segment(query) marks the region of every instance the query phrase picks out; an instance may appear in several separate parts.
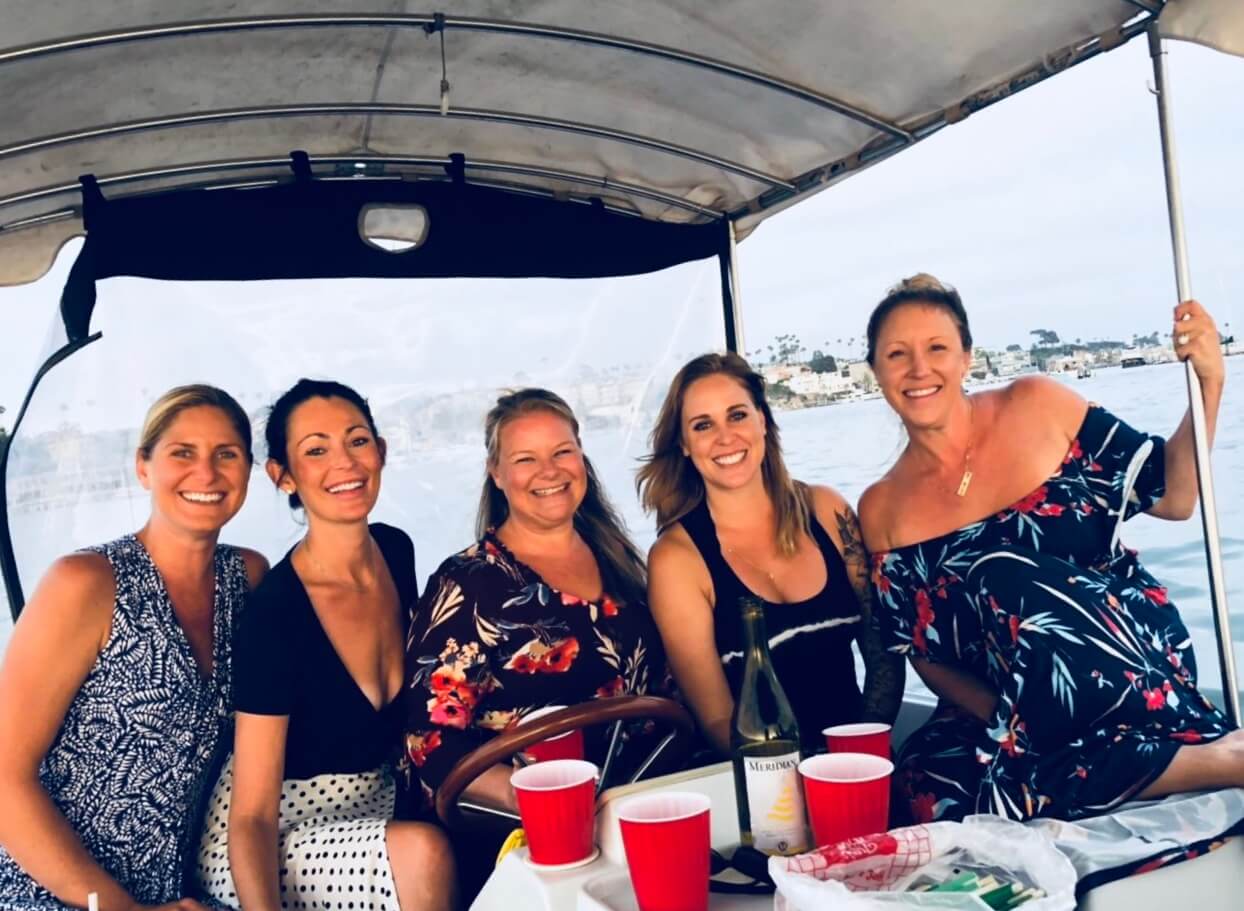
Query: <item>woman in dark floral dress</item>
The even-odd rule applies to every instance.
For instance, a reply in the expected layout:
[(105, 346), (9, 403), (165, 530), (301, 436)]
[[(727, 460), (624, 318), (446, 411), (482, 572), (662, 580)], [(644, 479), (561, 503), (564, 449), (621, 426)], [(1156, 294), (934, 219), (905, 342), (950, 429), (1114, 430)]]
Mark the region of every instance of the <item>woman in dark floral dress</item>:
[[(870, 358), (885, 396), (902, 418), (911, 440), (891, 472), (864, 494), (860, 510), (866, 540), (873, 552), (877, 615), (890, 650), (905, 654), (941, 701), (933, 719), (909, 739), (900, 758), (899, 781), (919, 822), (987, 811), (1018, 820), (1046, 815), (1070, 819), (1109, 811), (1128, 799), (1244, 783), (1244, 743), (1196, 686), (1196, 662), (1187, 630), (1162, 586), (1118, 540), (1122, 521), (1143, 511), (1161, 518), (1186, 518), (1195, 506), (1196, 489), (1189, 419), (1167, 441), (1140, 433), (1053, 380), (1032, 377), (968, 398), (960, 385), (970, 361), (971, 336), (958, 294), (927, 276), (917, 276), (897, 287), (875, 311), (869, 327)], [(1176, 347), (1202, 377), (1207, 418), (1212, 435), (1222, 388), (1223, 366), (1212, 319), (1197, 303), (1187, 301), (1176, 309)]]
[[(553, 705), (571, 705), (603, 697), (664, 691), (666, 671), (660, 640), (646, 605), (643, 559), (626, 536), (580, 446), (577, 421), (565, 401), (545, 390), (527, 389), (502, 396), (486, 418), (487, 475), (478, 521), (480, 540), (444, 562), (430, 580), (417, 611), (408, 646), (409, 702), (406, 742), (408, 756), (427, 787), (435, 789), (458, 760), (535, 709)], [(499, 766), (482, 775), (467, 793), (494, 805), (514, 809), (508, 766)], [(587, 731), (588, 759), (603, 758), (605, 731)]]

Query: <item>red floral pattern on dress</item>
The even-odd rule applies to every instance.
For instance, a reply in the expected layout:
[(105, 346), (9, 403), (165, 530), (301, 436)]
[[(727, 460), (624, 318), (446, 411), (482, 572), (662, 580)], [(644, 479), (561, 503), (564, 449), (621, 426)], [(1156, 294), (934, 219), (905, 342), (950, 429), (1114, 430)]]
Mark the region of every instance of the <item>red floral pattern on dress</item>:
[[(1066, 508), (1060, 504), (1047, 502), (1049, 495), (1049, 489), (1047, 485), (1043, 485), (1011, 506), (1010, 511), (1023, 515), (1034, 515), (1044, 517), (1060, 517)], [(1007, 515), (1007, 511), (1003, 511), (998, 517), (1003, 517)]]
[(934, 808), (937, 802), (937, 798), (935, 794), (925, 792), (914, 795), (910, 800), (910, 804), (913, 820), (920, 824), (932, 822), (934, 818)]
[(418, 607), (407, 650), (409, 686), (416, 698), (408, 700), (407, 753), (427, 786), (436, 787), (458, 759), (530, 711), (552, 705), (574, 705), (605, 696), (668, 692), (664, 653), (652, 619), (643, 603), (630, 603), (610, 594), (591, 601), (549, 587), (531, 568), (520, 562), (491, 531), (472, 547), (446, 561), (432, 578)]
[(503, 667), (521, 674), (542, 674), (565, 673), (570, 669), (579, 653), (580, 645), (573, 636), (549, 645), (537, 638), (530, 641), (514, 654)]
[[(1212, 742), (1228, 731), (1224, 717), (1197, 688), (1196, 659), (1189, 634), (1164, 587), (1147, 572), (1136, 553), (1117, 542), (1117, 521), (1152, 508), (1165, 492), (1164, 442), (1138, 432), (1093, 405), (1060, 465), (1043, 484), (1007, 508), (934, 538), (872, 556), (875, 614), (888, 648), (897, 653), (921, 656), (980, 681), (997, 699), (988, 720), (943, 707), (906, 741), (897, 779), (917, 818), (952, 819), (985, 811), (1021, 820), (1051, 812), (1066, 820), (1099, 812), (1133, 796), (1182, 744)], [(913, 490), (908, 508), (918, 510), (925, 497)], [(1132, 471), (1142, 446), (1148, 456)]]
[(1157, 586), (1143, 589), (1144, 595), (1154, 604), (1165, 606), (1169, 604), (1169, 601), (1166, 587), (1162, 586)]
[(433, 731), (425, 735), (418, 735), (410, 734), (406, 736), (407, 754), (416, 767), (422, 767), (427, 760), (428, 755), (441, 745), (442, 739), (439, 731)]
[(597, 698), (608, 698), (624, 694), (625, 682), (620, 675), (608, 683), (598, 688), (595, 694)]
[(912, 636), (912, 642), (915, 649), (922, 654), (928, 653), (927, 633), (936, 618), (936, 614), (932, 608), (930, 596), (926, 589), (918, 589), (915, 593), (914, 597), (916, 608), (916, 621)]

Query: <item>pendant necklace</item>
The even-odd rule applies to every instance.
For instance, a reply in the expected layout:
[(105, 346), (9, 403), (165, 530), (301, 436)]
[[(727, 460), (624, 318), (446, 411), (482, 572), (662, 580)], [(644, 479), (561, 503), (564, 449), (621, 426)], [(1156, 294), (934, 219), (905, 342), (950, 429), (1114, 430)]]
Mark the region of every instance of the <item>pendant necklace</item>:
[(733, 547), (727, 544), (725, 547), (725, 552), (730, 555), (735, 556), (750, 568), (765, 575), (776, 590), (780, 591), (773, 573), (757, 564), (745, 556)]
[(973, 445), (972, 432), (974, 413), (974, 405), (971, 397), (967, 397), (969, 408), (969, 439), (967, 448), (964, 454), (964, 469), (958, 487), (955, 492), (958, 497), (963, 498), (968, 491), (973, 475), (971, 468), (971, 458)]

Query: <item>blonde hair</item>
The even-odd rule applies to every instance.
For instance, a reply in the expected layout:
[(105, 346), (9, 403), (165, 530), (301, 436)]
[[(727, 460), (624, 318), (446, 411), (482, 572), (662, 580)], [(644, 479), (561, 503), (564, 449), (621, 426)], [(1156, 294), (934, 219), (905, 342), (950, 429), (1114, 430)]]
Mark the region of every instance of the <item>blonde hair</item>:
[(182, 412), (195, 407), (214, 407), (220, 409), (233, 426), (242, 441), (245, 454), (249, 462), (253, 462), (252, 445), (252, 431), (249, 417), (237, 401), (226, 392), (214, 386), (203, 384), (191, 384), (172, 388), (159, 397), (150, 407), (145, 416), (139, 439), (138, 452), (144, 460), (149, 460), (158, 441)]
[[(621, 519), (605, 495), (591, 462), (584, 454), (588, 490), (574, 517), (575, 528), (587, 543), (598, 561), (606, 591), (628, 603), (642, 603), (646, 597), (646, 569), (641, 555), (626, 533)], [(501, 432), (514, 419), (538, 411), (545, 411), (565, 421), (572, 429), (577, 444), (581, 445), (579, 424), (570, 406), (553, 392), (538, 387), (507, 391), (500, 397), (485, 418), (486, 471), (476, 520), (476, 536), (481, 539), (488, 530), (500, 527), (510, 514), (508, 501), (492, 479), (491, 470), (499, 464)]]
[(790, 477), (782, 456), (779, 429), (766, 399), (764, 379), (740, 355), (711, 353), (697, 357), (682, 367), (672, 381), (650, 437), (651, 453), (643, 458), (644, 465), (639, 469), (636, 485), (645, 511), (656, 515), (657, 529), (661, 532), (690, 512), (705, 497), (705, 487), (699, 472), (682, 450), (683, 403), (687, 389), (699, 379), (719, 374), (731, 377), (744, 387), (765, 422), (765, 454), (762, 463), (762, 478), (776, 515), (777, 548), (782, 555), (791, 555), (796, 551), (800, 533), (810, 533), (809, 500), (806, 486)]

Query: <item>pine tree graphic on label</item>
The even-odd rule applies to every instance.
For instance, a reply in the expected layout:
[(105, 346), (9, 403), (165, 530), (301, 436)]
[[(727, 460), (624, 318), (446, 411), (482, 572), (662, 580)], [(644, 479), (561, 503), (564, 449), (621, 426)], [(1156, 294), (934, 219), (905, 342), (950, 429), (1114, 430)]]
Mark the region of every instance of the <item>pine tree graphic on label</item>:
[(796, 821), (796, 812), (800, 809), (794, 793), (794, 783), (788, 776), (780, 793), (772, 805), (768, 814), (769, 819), (779, 824), (789, 824)]

